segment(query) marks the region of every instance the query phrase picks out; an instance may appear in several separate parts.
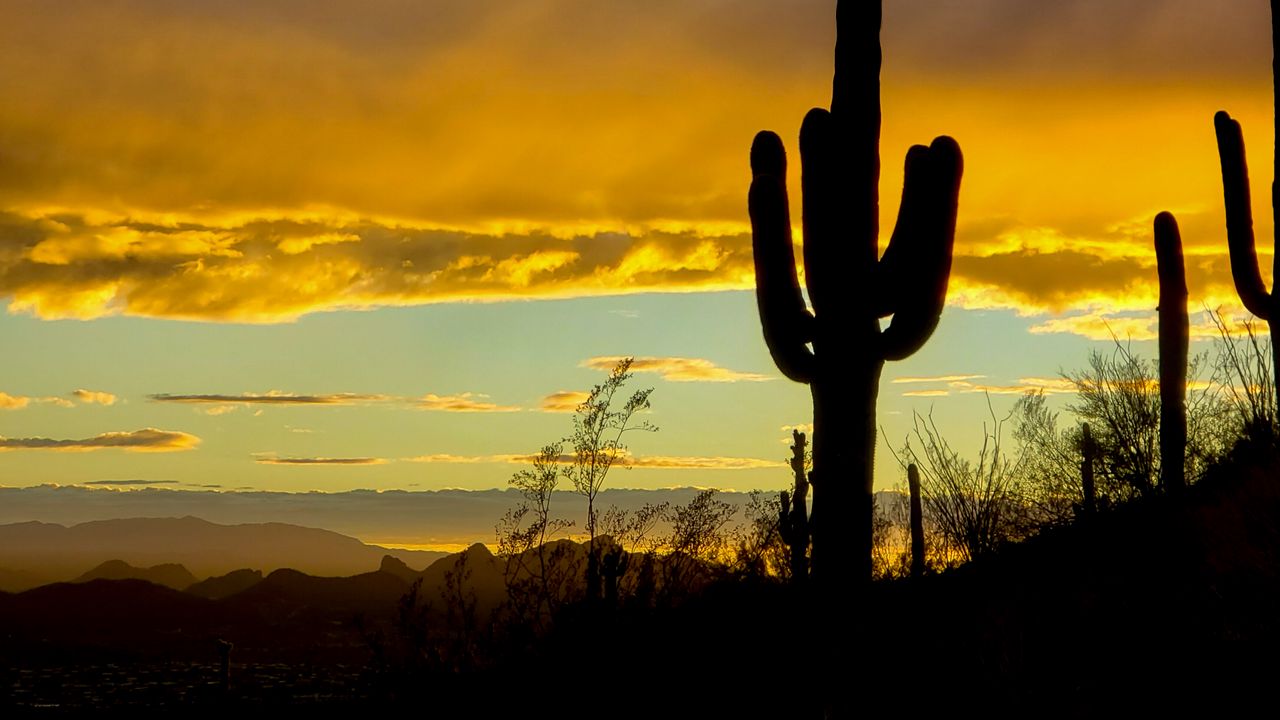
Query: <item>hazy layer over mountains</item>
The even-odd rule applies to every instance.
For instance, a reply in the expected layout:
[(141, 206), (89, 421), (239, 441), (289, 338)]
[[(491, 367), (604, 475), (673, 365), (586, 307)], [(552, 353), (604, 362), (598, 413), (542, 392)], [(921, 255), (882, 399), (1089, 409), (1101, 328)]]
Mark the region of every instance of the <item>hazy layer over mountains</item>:
[[(94, 487), (44, 485), (25, 488), (0, 487), (0, 524), (34, 521), (71, 525), (90, 521), (122, 518), (195, 516), (217, 524), (285, 523), (334, 531), (369, 543), (393, 546), (403, 545), (457, 549), (479, 542), (493, 543), (495, 524), (508, 509), (516, 505), (520, 496), (513, 490), (368, 491), (291, 493), (252, 491), (211, 491), (183, 490), (136, 485), (126, 490)], [(688, 503), (698, 491), (695, 487), (657, 490), (613, 489), (603, 491), (596, 506), (635, 509), (647, 503), (671, 502), (674, 506)], [(586, 506), (581, 496), (559, 491), (552, 503), (556, 515), (581, 522)], [(748, 494), (724, 490), (719, 496), (723, 501), (745, 505)], [(779, 476), (779, 488), (786, 486), (787, 476)]]
[[(318, 576), (346, 576), (378, 570), (384, 556), (390, 555), (419, 570), (443, 557), (445, 553), (382, 548), (332, 531), (277, 523), (221, 525), (193, 517), (177, 518), (143, 518), (94, 521), (71, 526), (37, 522), (0, 525), (0, 590), (15, 591), (47, 583), (80, 579), (124, 577), (146, 577), (130, 571), (128, 567), (143, 568), (179, 564), (192, 574), (191, 582), (249, 567), (267, 573), (283, 567)], [(98, 567), (110, 560), (121, 564)], [(160, 582), (175, 587), (175, 582)]]

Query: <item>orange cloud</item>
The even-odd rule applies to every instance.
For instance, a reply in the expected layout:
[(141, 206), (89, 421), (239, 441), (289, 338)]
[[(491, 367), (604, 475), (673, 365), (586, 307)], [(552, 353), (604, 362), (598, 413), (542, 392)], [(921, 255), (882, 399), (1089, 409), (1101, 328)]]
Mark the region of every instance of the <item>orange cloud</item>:
[(0, 438), (0, 450), (15, 450), (26, 449), (68, 451), (88, 451), (106, 449), (119, 449), (138, 452), (158, 452), (181, 451), (194, 449), (201, 441), (199, 437), (183, 432), (146, 428), (141, 430), (125, 432), (107, 432), (87, 439), (71, 440), (60, 440), (44, 438)]
[[(631, 372), (645, 372), (658, 374), (665, 380), (673, 382), (738, 382), (742, 381), (759, 382), (774, 379), (762, 374), (736, 371), (720, 367), (708, 360), (697, 358), (665, 357), (635, 357), (630, 368)], [(610, 371), (624, 356), (599, 356), (583, 361), (582, 366), (597, 370)]]
[(13, 396), (6, 393), (0, 392), (0, 408), (5, 409), (21, 409), (26, 407), (31, 403), (31, 398), (20, 396)]
[[(0, 178), (0, 293), (11, 311), (46, 318), (94, 318), (118, 314), (208, 321), (283, 322), (316, 312), (445, 302), (751, 289), (753, 278), (745, 200), (745, 148), (757, 129), (774, 128), (789, 142), (791, 194), (799, 217), (795, 138), (804, 109), (828, 102), (833, 25), (830, 3), (664, 3), (638, 15), (612, 3), (584, 13), (577, 4), (479, 3), (466, 0), (305, 4), (282, 16), (274, 5), (130, 0), (109, 7), (45, 3), (39, 12), (11, 13), (0, 28), (0, 84), (8, 93), (0, 124), (5, 171)], [(905, 148), (944, 132), (959, 138), (974, 163), (966, 175), (949, 305), (965, 309), (1002, 308), (1052, 321), (1082, 314), (1150, 311), (1157, 297), (1149, 221), (1160, 209), (1173, 209), (1182, 223), (1193, 303), (1235, 304), (1224, 250), (1220, 179), (1212, 143), (1212, 112), (1227, 107), (1244, 123), (1257, 197), (1269, 181), (1272, 113), (1266, 7), (1258, 2), (1204, 14), (1195, 0), (1131, 3), (1073, 0), (1025, 12), (1025, 0), (974, 0), (945, 8), (905, 2), (886, 9), (882, 214), (886, 238), (892, 225)], [(1272, 218), (1259, 212), (1258, 235), (1270, 238)], [(1048, 327), (1091, 333), (1084, 323), (1065, 321)]]
[(579, 406), (588, 399), (590, 393), (579, 391), (557, 391), (546, 396), (539, 402), (539, 410), (544, 412), (563, 413), (575, 412)]
[(415, 401), (417, 407), (421, 409), (454, 412), (515, 412), (522, 409), (514, 406), (503, 406), (491, 402), (474, 399), (486, 396), (469, 393), (443, 396), (432, 394), (425, 395)]

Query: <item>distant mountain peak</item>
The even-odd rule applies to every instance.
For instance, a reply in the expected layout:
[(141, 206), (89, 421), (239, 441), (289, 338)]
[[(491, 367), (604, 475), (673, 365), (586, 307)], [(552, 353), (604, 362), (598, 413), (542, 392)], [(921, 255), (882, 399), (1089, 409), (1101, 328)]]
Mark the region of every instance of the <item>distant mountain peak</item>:
[(122, 560), (107, 560), (77, 578), (71, 582), (82, 583), (100, 579), (113, 580), (121, 580), (132, 579), (141, 580), (178, 590), (183, 590), (199, 581), (183, 565), (174, 563), (165, 563), (146, 568), (135, 567)]
[(400, 578), (410, 583), (419, 575), (413, 570), (402, 560), (390, 555), (384, 555), (379, 568), (380, 572), (387, 573)]

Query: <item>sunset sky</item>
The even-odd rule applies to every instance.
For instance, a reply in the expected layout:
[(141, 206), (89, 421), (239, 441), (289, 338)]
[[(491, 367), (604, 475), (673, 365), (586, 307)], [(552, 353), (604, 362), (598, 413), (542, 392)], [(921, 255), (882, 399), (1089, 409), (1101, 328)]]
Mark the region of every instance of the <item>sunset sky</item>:
[[(288, 491), (505, 487), (521, 456), (570, 431), (572, 405), (621, 355), (640, 358), (631, 388), (652, 387), (654, 433), (631, 438), (638, 467), (610, 478), (616, 487), (782, 488), (787, 427), (811, 421), (809, 388), (784, 380), (766, 351), (756, 314), (747, 212), (748, 148), (758, 129), (775, 129), (789, 145), (794, 218), (799, 218), (797, 129), (808, 108), (829, 105), (834, 31), (833, 0), (272, 0), (261, 2), (0, 0), (0, 295), (8, 310), (0, 315), (0, 485), (81, 484)], [(1234, 312), (1212, 114), (1226, 108), (1244, 125), (1264, 277), (1271, 269), (1272, 94), (1268, 4), (1260, 0), (1063, 0), (884, 0), (882, 229), (892, 229), (906, 148), (945, 133), (958, 139), (966, 159), (948, 307), (934, 336), (915, 357), (886, 365), (878, 413), (889, 442), (900, 447), (913, 410), (932, 415), (962, 449), (976, 446), (986, 414), (985, 388), (1000, 414), (1029, 386), (1061, 391), (1059, 372), (1084, 366), (1090, 348), (1108, 348), (1111, 330), (1154, 358), (1156, 279), (1150, 224), (1157, 211), (1173, 210), (1183, 230), (1196, 351), (1210, 346), (1204, 304)], [(893, 487), (901, 476), (883, 436), (877, 448), (877, 487)]]

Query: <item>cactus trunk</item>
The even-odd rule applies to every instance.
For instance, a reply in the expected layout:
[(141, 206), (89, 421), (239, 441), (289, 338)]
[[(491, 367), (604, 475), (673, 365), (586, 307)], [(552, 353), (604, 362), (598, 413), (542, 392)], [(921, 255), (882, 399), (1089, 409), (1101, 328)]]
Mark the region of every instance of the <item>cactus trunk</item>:
[[(1273, 253), (1273, 289), (1269, 293), (1261, 277), (1256, 251), (1248, 172), (1241, 125), (1224, 111), (1219, 111), (1214, 119), (1222, 171), (1228, 242), (1233, 280), (1242, 303), (1253, 314), (1271, 325), (1274, 338), (1274, 325), (1280, 318), (1280, 293), (1275, 292), (1274, 283), (1280, 276), (1280, 252)], [(1280, 59), (1276, 55), (1278, 0), (1271, 0), (1271, 13), (1273, 48), (1273, 101), (1280, 93), (1278, 66)], [(1273, 181), (1272, 196), (1274, 227), (1280, 229), (1280, 200), (1277, 196), (1277, 186)], [(1273, 379), (1280, 379), (1280, 343), (1272, 342), (1273, 362)], [(1280, 154), (1273, 153), (1273, 178), (1280, 178)], [(1280, 138), (1280, 113), (1273, 113), (1273, 121)], [(1275, 382), (1275, 388), (1278, 410), (1280, 410), (1280, 382)]]
[(873, 479), (875, 432), (875, 405), (883, 360), (858, 366), (833, 369), (833, 375), (826, 384), (816, 377), (811, 386), (814, 406), (814, 470), (810, 478), (814, 493), (812, 569), (814, 580), (822, 593), (839, 594), (839, 587), (850, 579), (870, 579), (872, 570)]
[(925, 554), (923, 524), (920, 479), (916, 464), (908, 464), (908, 478), (910, 498), (911, 571), (911, 577), (919, 577), (923, 575), (925, 570)]
[(1189, 328), (1184, 260), (1179, 230), (1175, 218), (1165, 211), (1156, 217), (1154, 227), (1159, 283), (1159, 321), (1160, 428), (1161, 483), (1166, 493), (1179, 493), (1185, 486), (1184, 460), (1187, 437), (1186, 400), (1186, 377), (1188, 358), (1188, 336)]

